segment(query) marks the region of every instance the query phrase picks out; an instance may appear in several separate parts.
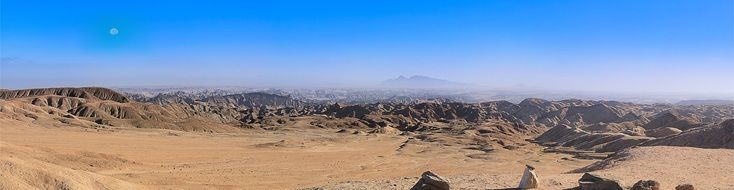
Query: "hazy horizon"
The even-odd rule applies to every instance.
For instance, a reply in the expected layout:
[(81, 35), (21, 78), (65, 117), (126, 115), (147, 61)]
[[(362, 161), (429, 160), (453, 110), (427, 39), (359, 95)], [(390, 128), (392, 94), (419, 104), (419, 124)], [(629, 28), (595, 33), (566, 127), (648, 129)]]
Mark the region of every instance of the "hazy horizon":
[(692, 94), (734, 97), (734, 1), (724, 0), (698, 1), (450, 1), (371, 1), (357, 2), (323, 1), (308, 2), (286, 1), (251, 2), (224, 1), (216, 3), (123, 1), (117, 2), (82, 1), (41, 3), (16, 0), (2, 1), (0, 23), (0, 88), (21, 88), (71, 86), (125, 87), (130, 86), (181, 86), (310, 87), (366, 88), (400, 76), (421, 75), (450, 81), (477, 85), (484, 89), (518, 88), (582, 92), (605, 92), (629, 94)]

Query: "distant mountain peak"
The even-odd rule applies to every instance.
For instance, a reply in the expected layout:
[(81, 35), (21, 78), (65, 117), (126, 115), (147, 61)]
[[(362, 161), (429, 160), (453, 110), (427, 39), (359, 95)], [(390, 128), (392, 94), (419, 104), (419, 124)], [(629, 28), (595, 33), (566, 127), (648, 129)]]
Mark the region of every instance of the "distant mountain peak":
[(419, 75), (415, 75), (408, 77), (402, 76), (396, 78), (387, 80), (382, 82), (380, 86), (384, 87), (395, 88), (438, 88), (436, 89), (445, 88), (443, 89), (450, 88), (464, 88), (471, 87), (472, 85), (456, 82), (425, 76)]
[(410, 79), (428, 79), (437, 80), (441, 80), (443, 79), (439, 79), (426, 76), (418, 75), (414, 75), (409, 78)]

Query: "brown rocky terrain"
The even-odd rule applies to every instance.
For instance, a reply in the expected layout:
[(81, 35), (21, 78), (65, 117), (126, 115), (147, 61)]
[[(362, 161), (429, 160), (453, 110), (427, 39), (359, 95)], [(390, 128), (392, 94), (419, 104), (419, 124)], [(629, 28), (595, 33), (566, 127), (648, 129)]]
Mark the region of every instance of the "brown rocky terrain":
[[(729, 163), (725, 158), (734, 149), (734, 105), (696, 105), (638, 104), (608, 101), (526, 99), (518, 104), (502, 101), (464, 103), (441, 100), (428, 100), (411, 103), (317, 104), (295, 100), (288, 96), (263, 93), (215, 94), (166, 93), (150, 97), (124, 95), (105, 88), (48, 88), (50, 89), (0, 90), (0, 148), (3, 164), (0, 189), (36, 188), (67, 189), (213, 188), (284, 189), (318, 187), (329, 189), (408, 189), (423, 171), (430, 170), (448, 178), (453, 187), (476, 189), (515, 187), (526, 163), (538, 168), (542, 189), (559, 189), (576, 187), (581, 174), (568, 171), (589, 171), (627, 180), (653, 177), (671, 190), (678, 183), (687, 182), (706, 189), (731, 189), (731, 183), (687, 177), (685, 167), (663, 167), (664, 164), (676, 165), (677, 161), (671, 158), (642, 172), (630, 173), (621, 166), (636, 166), (657, 156), (672, 156), (689, 161), (699, 154), (711, 155), (709, 162), (691, 162), (703, 168)], [(732, 170), (708, 170), (699, 172), (709, 176)], [(679, 172), (678, 177), (660, 176), (666, 172)], [(717, 151), (699, 148), (725, 148)], [(607, 163), (620, 163), (618, 168)], [(698, 148), (679, 148), (667, 146), (692, 147)], [(623, 185), (631, 186), (636, 180)]]
[(643, 145), (650, 146), (657, 146), (661, 145), (672, 146), (701, 147), (699, 148), (723, 148), (734, 149), (734, 119), (728, 120), (717, 125), (702, 127), (691, 129), (675, 135), (670, 135), (644, 143)]

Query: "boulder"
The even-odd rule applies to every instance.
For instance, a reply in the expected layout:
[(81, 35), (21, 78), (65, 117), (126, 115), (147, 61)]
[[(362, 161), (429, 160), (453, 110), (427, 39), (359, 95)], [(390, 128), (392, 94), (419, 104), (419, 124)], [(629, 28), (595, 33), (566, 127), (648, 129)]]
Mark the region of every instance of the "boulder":
[(692, 186), (694, 185), (688, 184), (683, 184), (676, 186), (675, 190), (694, 190), (696, 189)]
[(526, 165), (526, 168), (524, 172), (518, 187), (520, 189), (531, 189), (538, 188), (538, 180), (537, 176), (534, 172), (535, 168), (529, 165)]
[(641, 180), (636, 183), (633, 186), (630, 190), (660, 190), (660, 183), (656, 181), (652, 180)]
[(623, 190), (622, 186), (621, 186), (619, 181), (611, 179), (603, 178), (589, 173), (585, 173), (579, 180), (579, 190)]
[(435, 174), (430, 171), (425, 171), (421, 176), (421, 177), (416, 183), (410, 190), (449, 190), (450, 188), (448, 181), (445, 180), (441, 177)]

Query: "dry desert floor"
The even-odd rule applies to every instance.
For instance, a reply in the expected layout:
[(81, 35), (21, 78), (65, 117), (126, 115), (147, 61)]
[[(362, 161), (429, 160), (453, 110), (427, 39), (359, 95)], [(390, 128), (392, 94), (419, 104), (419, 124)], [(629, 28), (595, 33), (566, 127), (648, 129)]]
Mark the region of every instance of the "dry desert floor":
[[(47, 127), (11, 120), (0, 120), (0, 189), (32, 189), (34, 185), (43, 184), (45, 188), (94, 189), (294, 189), (315, 187), (329, 189), (408, 189), (423, 171), (429, 170), (448, 178), (452, 187), (471, 189), (509, 188), (516, 185), (526, 164), (536, 166), (542, 189), (560, 189), (574, 187), (582, 173), (568, 173), (600, 160), (579, 159), (567, 154), (541, 152), (543, 147), (530, 143), (513, 150), (498, 150), (483, 156), (473, 156), (484, 152), (451, 145), (425, 142), (413, 143), (400, 147), (409, 137), (399, 135), (347, 134), (325, 129), (297, 129), (273, 131), (254, 130), (231, 133), (200, 133), (147, 129), (110, 129), (100, 130), (75, 127)], [(680, 183), (691, 183), (702, 189), (734, 189), (733, 172), (734, 150), (713, 150), (677, 147), (642, 148), (627, 159), (608, 163), (608, 167), (597, 173), (613, 176), (630, 185), (640, 179), (654, 179), (660, 181), (665, 189), (671, 189)]]

